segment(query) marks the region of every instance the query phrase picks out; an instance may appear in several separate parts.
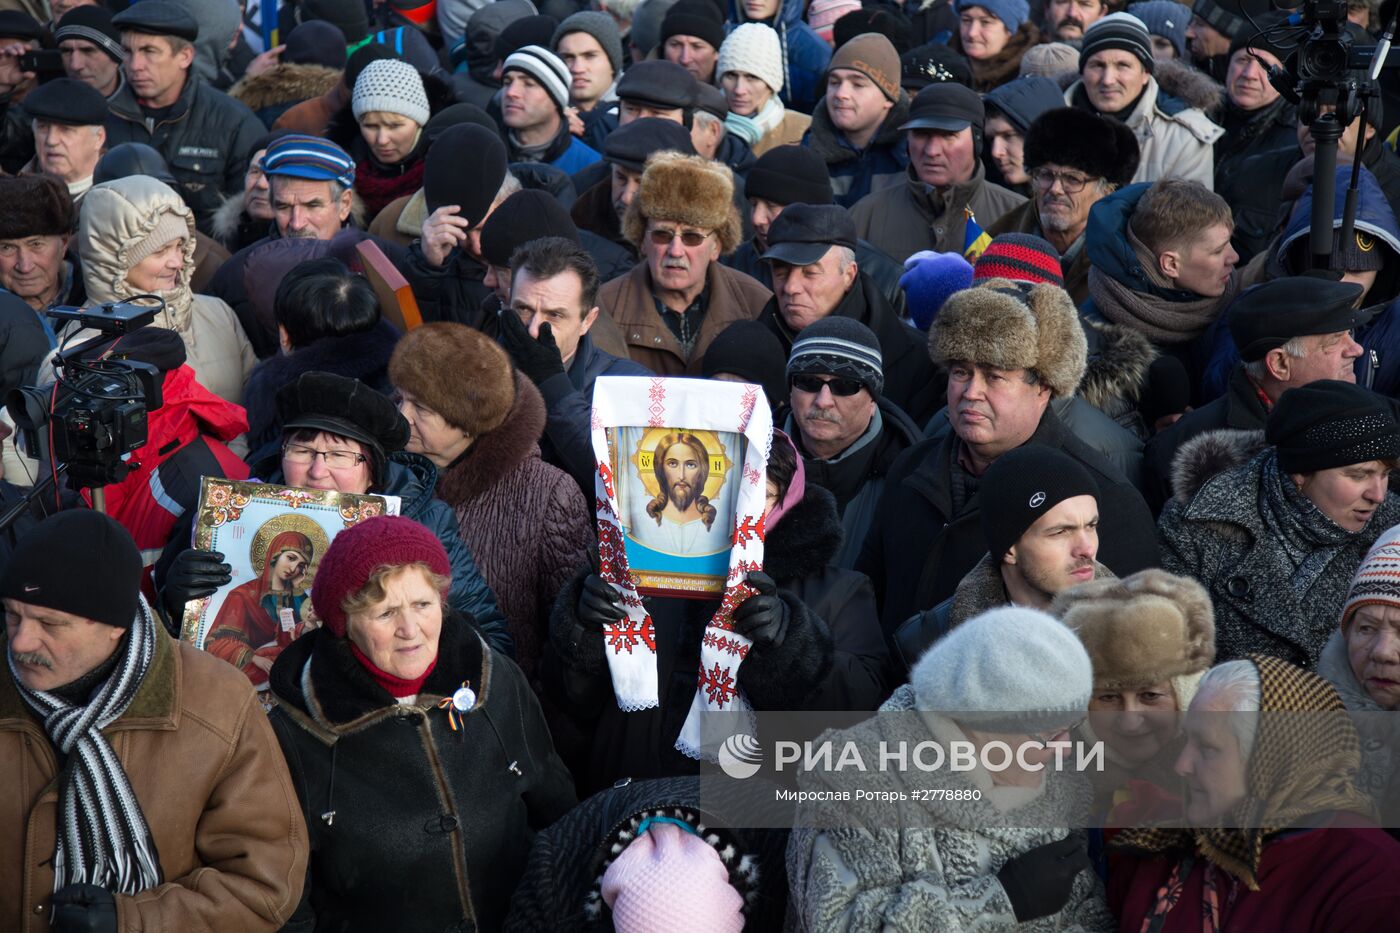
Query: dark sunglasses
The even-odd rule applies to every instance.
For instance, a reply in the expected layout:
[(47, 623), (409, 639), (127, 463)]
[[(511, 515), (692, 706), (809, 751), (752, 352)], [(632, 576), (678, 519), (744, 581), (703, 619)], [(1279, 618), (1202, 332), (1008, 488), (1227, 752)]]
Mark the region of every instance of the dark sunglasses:
[(830, 389), (832, 394), (839, 397), (850, 397), (861, 391), (864, 387), (862, 383), (851, 379), (837, 377), (826, 379), (812, 375), (792, 375), (790, 382), (792, 387), (808, 393), (815, 394), (819, 393), (824, 386)]
[(658, 246), (669, 246), (678, 235), (686, 248), (697, 248), (706, 241), (708, 234), (695, 231), (676, 231), (661, 229), (656, 229), (651, 231), (649, 235), (652, 243)]

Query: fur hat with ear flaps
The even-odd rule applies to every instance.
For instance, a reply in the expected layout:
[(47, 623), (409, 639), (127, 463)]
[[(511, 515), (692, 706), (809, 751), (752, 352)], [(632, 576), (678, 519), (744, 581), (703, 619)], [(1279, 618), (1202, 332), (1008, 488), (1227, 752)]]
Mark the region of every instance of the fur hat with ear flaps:
[(1028, 170), (1051, 164), (1080, 171), (1092, 177), (1101, 177), (1116, 188), (1125, 186), (1131, 182), (1139, 166), (1140, 148), (1133, 131), (1120, 121), (1090, 113), (1082, 109), (1066, 107), (1047, 111), (1036, 118), (1027, 131), (1024, 144), (1024, 164)]
[(1206, 589), (1195, 580), (1150, 568), (1122, 579), (1100, 579), (1065, 590), (1055, 598), (1050, 611), (1078, 635), (1093, 663), (1095, 691), (1141, 688), (1165, 681), (1171, 682), (1180, 710), (1187, 708), (1201, 678), (1215, 660), (1215, 628), (1212, 604)]
[(944, 367), (954, 361), (965, 361), (1010, 370), (1031, 369), (1056, 397), (1073, 396), (1086, 370), (1087, 340), (1073, 301), (1064, 289), (1045, 283), (1026, 289), (1006, 279), (990, 279), (949, 296), (930, 329), (930, 355), (934, 363)]
[(669, 150), (656, 153), (648, 159), (638, 190), (627, 210), (623, 223), (623, 235), (640, 251), (648, 220), (663, 220), (713, 230), (719, 240), (722, 256), (731, 253), (742, 241), (742, 228), (738, 212), (733, 200), (734, 188), (732, 171), (722, 163)]

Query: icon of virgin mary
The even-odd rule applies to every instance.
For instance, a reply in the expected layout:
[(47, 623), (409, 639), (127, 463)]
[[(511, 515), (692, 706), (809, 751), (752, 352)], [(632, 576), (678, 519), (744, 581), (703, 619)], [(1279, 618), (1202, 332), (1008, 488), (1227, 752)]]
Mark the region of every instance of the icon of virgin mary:
[(257, 687), (265, 687), (272, 663), (279, 651), (301, 634), (311, 621), (308, 589), (304, 584), (315, 552), (311, 538), (299, 531), (286, 530), (276, 534), (269, 543), (260, 577), (233, 588), (220, 607), (204, 645), (205, 649), (241, 669)]

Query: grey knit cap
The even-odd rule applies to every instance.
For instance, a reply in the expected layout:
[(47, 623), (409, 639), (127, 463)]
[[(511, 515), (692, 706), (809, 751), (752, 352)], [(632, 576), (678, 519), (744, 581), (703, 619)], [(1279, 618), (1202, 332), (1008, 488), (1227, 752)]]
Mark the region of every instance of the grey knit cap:
[(593, 11), (582, 11), (566, 17), (555, 30), (550, 42), (550, 47), (557, 53), (559, 42), (566, 35), (579, 32), (588, 34), (598, 42), (609, 60), (615, 77), (619, 76), (623, 70), (623, 50), (619, 31), (616, 23), (608, 13)]
[(1079, 638), (1063, 623), (1042, 611), (1009, 605), (989, 611), (963, 622), (929, 648), (909, 673), (918, 710), (942, 713), (961, 725), (987, 732), (1014, 735), (1038, 733), (1068, 727), (1085, 716), (1093, 685), (1093, 665)]
[(386, 58), (370, 62), (356, 79), (352, 96), (352, 112), (357, 121), (368, 112), (386, 112), (401, 115), (421, 126), (427, 123), (430, 115), (430, 107), (421, 76), (413, 66), (399, 59)]
[(877, 399), (883, 387), (883, 361), (878, 338), (867, 326), (851, 318), (829, 316), (813, 323), (802, 329), (793, 344), (786, 369), (787, 375), (804, 374), (819, 374), (852, 379), (864, 385)]

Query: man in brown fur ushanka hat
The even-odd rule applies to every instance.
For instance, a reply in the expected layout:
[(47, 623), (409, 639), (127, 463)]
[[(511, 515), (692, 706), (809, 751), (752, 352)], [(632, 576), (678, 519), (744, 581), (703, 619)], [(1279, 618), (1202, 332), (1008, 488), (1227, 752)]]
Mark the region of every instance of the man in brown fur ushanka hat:
[(642, 260), (630, 273), (606, 283), (599, 289), (598, 304), (622, 332), (630, 358), (660, 375), (700, 375), (703, 356), (714, 337), (735, 321), (756, 319), (774, 296), (754, 278), (719, 264), (719, 257), (733, 251), (742, 240), (741, 223), (733, 199), (733, 175), (725, 164), (673, 151), (661, 151), (649, 157), (637, 192), (624, 216), (623, 233), (637, 248)]

